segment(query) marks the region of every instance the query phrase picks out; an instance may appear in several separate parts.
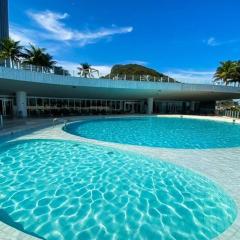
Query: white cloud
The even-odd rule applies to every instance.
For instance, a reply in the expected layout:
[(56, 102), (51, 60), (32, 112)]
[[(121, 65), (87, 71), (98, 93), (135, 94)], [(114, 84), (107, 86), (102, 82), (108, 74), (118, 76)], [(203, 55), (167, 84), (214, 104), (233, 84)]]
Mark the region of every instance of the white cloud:
[(28, 29), (22, 28), (15, 25), (10, 25), (10, 37), (16, 41), (21, 41), (21, 44), (24, 45), (28, 45), (29, 43), (34, 44), (35, 44), (36, 40), (32, 37), (35, 36), (34, 32)]
[(97, 30), (93, 31), (89, 30), (83, 31), (76, 29), (72, 29), (66, 25), (63, 20), (70, 16), (66, 13), (62, 13), (64, 14), (53, 12), (48, 10), (41, 12), (35, 12), (29, 11), (28, 14), (40, 27), (46, 31), (43, 35), (46, 39), (50, 39), (58, 41), (70, 42), (71, 41), (78, 42), (80, 46), (84, 46), (84, 45), (92, 43), (98, 40), (118, 34), (122, 34), (129, 33), (133, 31), (133, 27), (130, 26), (126, 27), (117, 27), (113, 24), (111, 28), (101, 28)]
[(215, 46), (219, 45), (219, 43), (215, 41), (217, 40), (213, 37), (210, 37), (207, 41), (207, 45), (211, 46)]
[(190, 70), (179, 69), (175, 70), (170, 70), (164, 73), (167, 75), (175, 79), (180, 82), (185, 83), (193, 83), (204, 84), (211, 83), (213, 80), (214, 71), (200, 71)]
[(22, 46), (27, 46), (30, 44), (39, 46), (47, 49), (48, 53), (53, 54), (53, 55), (59, 53), (59, 50), (60, 52), (62, 48), (61, 44), (54, 44), (51, 42), (46, 41), (42, 41), (40, 37), (38, 32), (32, 29), (28, 29), (20, 27), (21, 26), (11, 24), (10, 27), (10, 37), (16, 41), (20, 41)]
[(56, 13), (50, 11), (40, 12), (33, 12), (29, 11), (28, 14), (34, 21), (44, 29), (51, 33), (51, 38), (53, 38), (56, 40), (64, 40), (62, 41), (71, 40), (73, 37), (73, 32), (67, 29), (65, 29), (65, 25), (60, 21), (68, 17), (68, 14), (66, 13), (62, 14)]
[(224, 41), (220, 41), (218, 40), (214, 37), (210, 37), (206, 40), (203, 40), (203, 42), (209, 46), (214, 47), (223, 45), (227, 45), (229, 44), (238, 43), (240, 40), (238, 39), (233, 39)]
[(95, 66), (91, 66), (94, 68), (98, 70), (99, 70), (100, 76), (105, 76), (111, 72), (111, 70), (112, 66), (106, 65), (93, 65)]
[[(80, 65), (80, 63), (73, 62), (67, 61), (57, 61), (59, 65), (68, 70), (72, 75), (76, 76), (77, 72), (77, 69)], [(92, 65), (92, 68), (99, 70), (99, 74), (100, 76), (104, 76), (110, 73), (111, 71), (112, 66), (110, 65)]]

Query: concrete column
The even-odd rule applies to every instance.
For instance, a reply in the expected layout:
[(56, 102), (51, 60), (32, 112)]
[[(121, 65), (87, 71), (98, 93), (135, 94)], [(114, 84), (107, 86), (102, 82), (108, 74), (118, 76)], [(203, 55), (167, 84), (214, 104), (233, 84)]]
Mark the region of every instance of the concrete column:
[(27, 97), (26, 92), (22, 91), (18, 91), (17, 93), (16, 91), (16, 98), (17, 112), (17, 116), (20, 117), (27, 117)]
[(195, 112), (195, 102), (193, 100), (190, 105), (190, 110), (191, 112)]
[(152, 114), (153, 112), (153, 98), (151, 97), (147, 99), (147, 114)]

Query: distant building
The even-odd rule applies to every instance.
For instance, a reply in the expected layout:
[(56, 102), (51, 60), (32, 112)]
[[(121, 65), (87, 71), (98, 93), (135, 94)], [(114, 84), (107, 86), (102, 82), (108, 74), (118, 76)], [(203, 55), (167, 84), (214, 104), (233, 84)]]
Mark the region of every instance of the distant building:
[(8, 38), (9, 36), (9, 30), (8, 13), (8, 0), (0, 0), (0, 39)]

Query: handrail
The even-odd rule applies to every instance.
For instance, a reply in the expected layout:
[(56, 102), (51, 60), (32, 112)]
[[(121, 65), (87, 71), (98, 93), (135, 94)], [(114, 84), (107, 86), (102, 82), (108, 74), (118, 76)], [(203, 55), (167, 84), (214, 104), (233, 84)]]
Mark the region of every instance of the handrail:
[[(59, 67), (47, 68), (46, 67), (33, 65), (25, 64), (18, 62), (17, 62), (10, 64), (9, 61), (5, 60), (5, 61), (0, 62), (0, 67), (2, 67), (20, 70), (26, 70), (28, 71), (42, 73), (47, 74), (51, 74), (65, 76), (69, 76), (74, 77), (83, 78), (82, 76), (78, 75), (79, 74), (75, 71), (70, 72), (64, 69), (60, 69)], [(145, 82), (176, 83), (180, 83), (184, 84), (189, 82), (178, 81), (171, 78), (167, 76), (158, 77), (149, 75), (140, 75), (120, 74), (109, 74), (104, 77), (95, 76), (89, 77), (87, 78), (92, 79), (104, 79), (119, 80), (136, 81)], [(236, 87), (240, 87), (240, 82), (238, 83), (231, 83), (227, 84), (222, 81), (212, 81), (211, 84), (215, 86), (219, 85), (220, 86)], [(194, 82), (194, 84), (200, 84), (202, 83), (198, 83)]]
[(64, 128), (68, 127), (67, 126), (68, 120), (59, 118), (54, 118), (52, 122), (54, 128), (57, 124), (63, 123), (64, 124)]
[(216, 110), (216, 114), (220, 116), (230, 117), (231, 118), (236, 119), (240, 119), (240, 110), (231, 110), (226, 109), (222, 110)]

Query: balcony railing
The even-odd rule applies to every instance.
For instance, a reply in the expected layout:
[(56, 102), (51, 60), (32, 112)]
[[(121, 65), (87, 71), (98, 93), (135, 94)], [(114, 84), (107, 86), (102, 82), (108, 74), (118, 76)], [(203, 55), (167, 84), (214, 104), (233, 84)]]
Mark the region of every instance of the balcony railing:
[(226, 109), (222, 109), (224, 110), (216, 110), (216, 115), (221, 116), (229, 117), (232, 118), (236, 119), (240, 119), (240, 110), (238, 109), (232, 110)]
[[(95, 79), (101, 79), (122, 80), (133, 81), (152, 82), (173, 83), (190, 83), (186, 78), (186, 81), (179, 81), (169, 77), (168, 76), (158, 77), (153, 76), (149, 75), (140, 75), (118, 74), (109, 74), (104, 77), (100, 77), (96, 74), (90, 72), (86, 77), (86, 78)], [(75, 71), (70, 71), (63, 69), (60, 67), (47, 68), (47, 67), (33, 65), (25, 64), (18, 62), (13, 63), (15, 64), (9, 64), (11, 63), (7, 60), (3, 61), (0, 61), (0, 66), (3, 67), (17, 69), (21, 70), (25, 70), (47, 74), (52, 74), (64, 76), (68, 76), (81, 78), (83, 77), (79, 75), (77, 70)], [(207, 84), (226, 86), (233, 87), (240, 87), (240, 82), (236, 83), (230, 83), (226, 85), (223, 81), (219, 81), (215, 82), (213, 81)], [(199, 82), (191, 82), (194, 84), (202, 84)]]

